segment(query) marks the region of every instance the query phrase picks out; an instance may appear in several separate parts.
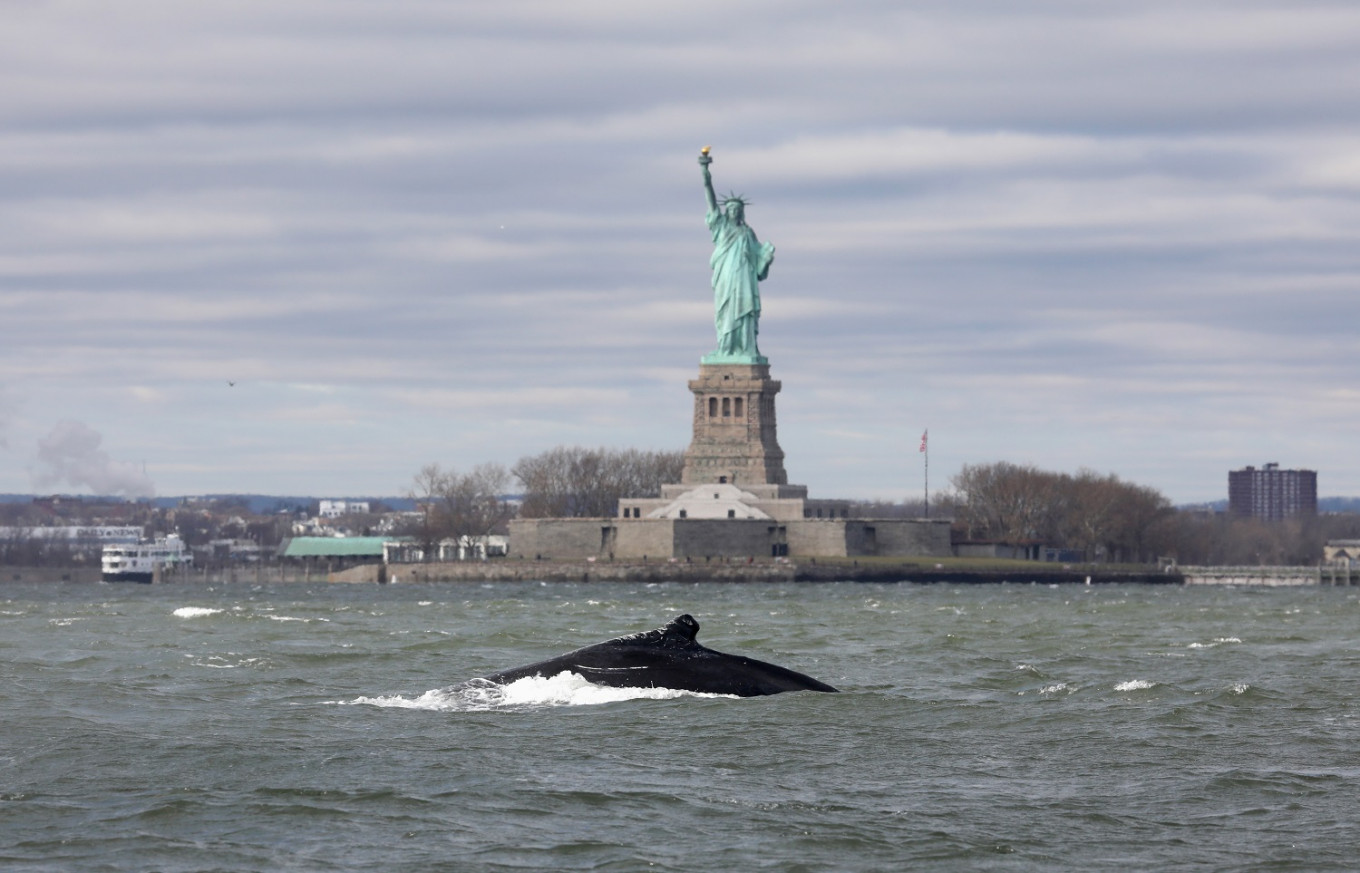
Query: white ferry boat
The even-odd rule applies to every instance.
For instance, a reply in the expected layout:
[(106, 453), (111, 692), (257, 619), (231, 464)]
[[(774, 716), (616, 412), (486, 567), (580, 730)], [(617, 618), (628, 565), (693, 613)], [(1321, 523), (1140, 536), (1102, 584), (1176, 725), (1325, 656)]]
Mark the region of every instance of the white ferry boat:
[(151, 583), (157, 574), (178, 568), (192, 566), (192, 553), (177, 535), (172, 534), (166, 537), (134, 544), (108, 545), (102, 549), (102, 580), (106, 582), (126, 582)]

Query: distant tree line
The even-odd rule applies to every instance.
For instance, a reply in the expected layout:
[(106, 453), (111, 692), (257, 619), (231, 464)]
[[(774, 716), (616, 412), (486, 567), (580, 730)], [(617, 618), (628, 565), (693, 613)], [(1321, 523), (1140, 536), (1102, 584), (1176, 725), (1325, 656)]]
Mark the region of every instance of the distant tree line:
[(1318, 563), (1327, 539), (1360, 538), (1360, 514), (1336, 514), (1282, 521), (1235, 518), (1223, 513), (1177, 509), (1158, 490), (1120, 480), (1116, 475), (1083, 470), (1071, 475), (1005, 462), (966, 465), (951, 481), (955, 491), (940, 501), (952, 503), (956, 539), (1033, 542), (1082, 553), (1086, 561), (1103, 562), (1152, 563), (1162, 558), (1189, 565), (1298, 565)]
[[(922, 500), (853, 503), (851, 515), (868, 518), (933, 516), (953, 518), (955, 540), (1034, 543), (1076, 553), (1089, 562), (1151, 564), (1163, 560), (1195, 565), (1290, 565), (1318, 563), (1327, 539), (1360, 538), (1360, 514), (1339, 514), (1279, 522), (1234, 518), (1222, 513), (1177, 508), (1158, 490), (1087, 469), (1070, 474), (1002, 461), (964, 466), (951, 480), (952, 490), (931, 496), (928, 509)], [(432, 555), (439, 540), (499, 532), (511, 517), (613, 517), (620, 498), (659, 496), (661, 485), (680, 481), (684, 453), (559, 446), (521, 459), (508, 469), (496, 464), (482, 464), (462, 474), (430, 464), (417, 475), (412, 495), (424, 509), (421, 523), (403, 532), (416, 536)], [(514, 482), (522, 490), (518, 507), (507, 495)]]
[[(1360, 513), (1343, 512), (1276, 522), (1237, 518), (1205, 508), (1177, 509), (1157, 490), (1086, 469), (1070, 475), (1002, 461), (965, 466), (951, 479), (952, 490), (930, 495), (929, 516), (953, 519), (955, 540), (1032, 542), (1080, 553), (1085, 561), (1151, 563), (1164, 559), (1191, 565), (1316, 565), (1327, 539), (1360, 539)], [(408, 494), (420, 509), (397, 533), (415, 537), (432, 559), (441, 541), (503, 532), (512, 517), (613, 517), (621, 498), (659, 496), (661, 485), (681, 480), (684, 452), (559, 446), (519, 460), (511, 467), (486, 463), (461, 471), (430, 463), (415, 476)], [(74, 566), (99, 563), (98, 549), (33, 534), (31, 528), (67, 524), (137, 524), (150, 536), (177, 531), (191, 547), (226, 538), (248, 539), (268, 548), (289, 535), (290, 516), (251, 514), (248, 506), (227, 500), (166, 510), (142, 503), (102, 505), (78, 499), (0, 505), (0, 566)], [(922, 499), (868, 501), (851, 504), (851, 516), (863, 518), (922, 517), (928, 513)], [(368, 533), (381, 520), (375, 513), (356, 528)]]
[(956, 492), (956, 520), (966, 540), (1039, 541), (1046, 545), (1083, 552), (1089, 560), (1150, 564), (1163, 552), (1158, 535), (1175, 512), (1169, 500), (1154, 489), (1122, 481), (1116, 476), (1082, 470), (1075, 474), (1047, 472), (1031, 466), (1000, 462), (966, 466), (951, 480)]
[(1205, 565), (1270, 566), (1315, 565), (1320, 562), (1326, 542), (1335, 539), (1360, 539), (1360, 515), (1353, 513), (1327, 514), (1309, 518), (1269, 521), (1183, 510), (1177, 512), (1163, 545), (1165, 553), (1175, 557), (1183, 564)]
[(685, 457), (681, 451), (643, 451), (632, 449), (557, 447), (533, 456), (522, 458), (512, 467), (512, 473), (525, 489), (519, 515), (528, 518), (553, 517), (609, 517), (616, 514), (619, 500), (628, 497), (659, 497), (662, 484), (680, 482)]
[[(614, 517), (620, 498), (658, 496), (662, 484), (679, 481), (683, 466), (683, 451), (663, 452), (602, 448), (558, 447), (519, 460), (511, 469), (489, 462), (461, 472), (430, 463), (415, 476), (411, 496), (421, 509), (418, 519), (400, 531), (420, 542), (427, 559), (433, 559), (440, 541), (473, 539), (501, 531), (511, 517)], [(518, 507), (509, 496), (512, 480), (522, 489)]]
[(65, 538), (38, 536), (28, 529), (11, 527), (0, 538), (0, 567), (40, 567), (45, 566), (64, 567), (99, 566), (101, 551), (100, 546), (70, 541)]

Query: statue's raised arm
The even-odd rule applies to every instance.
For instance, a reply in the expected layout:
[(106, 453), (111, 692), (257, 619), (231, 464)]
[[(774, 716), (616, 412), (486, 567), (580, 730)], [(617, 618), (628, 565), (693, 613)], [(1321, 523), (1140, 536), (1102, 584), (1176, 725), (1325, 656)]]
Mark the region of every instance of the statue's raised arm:
[(713, 189), (709, 166), (712, 162), (708, 147), (704, 147), (699, 156), (708, 208), (706, 221), (712, 236), (714, 248), (710, 261), (715, 307), (715, 325), (718, 343), (716, 350), (703, 358), (703, 363), (766, 364), (768, 359), (761, 356), (757, 346), (758, 324), (761, 308), (758, 283), (766, 278), (774, 256), (774, 245), (761, 243), (743, 218), (746, 202), (740, 195), (728, 195), (720, 203)]
[(718, 212), (718, 205), (716, 195), (712, 186), (711, 172), (709, 166), (713, 161), (709, 154), (710, 148), (706, 146), (701, 149), (699, 160), (702, 170), (703, 179), (709, 212)]

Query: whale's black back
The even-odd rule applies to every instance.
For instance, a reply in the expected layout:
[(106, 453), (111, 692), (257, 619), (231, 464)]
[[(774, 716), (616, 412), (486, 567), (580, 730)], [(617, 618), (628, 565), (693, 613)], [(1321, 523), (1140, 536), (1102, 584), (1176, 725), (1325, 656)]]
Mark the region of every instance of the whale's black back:
[(749, 697), (799, 690), (835, 692), (835, 688), (803, 674), (777, 665), (742, 656), (722, 653), (706, 648), (697, 642), (699, 622), (686, 613), (658, 629), (626, 636), (582, 648), (551, 659), (485, 676), (487, 681), (502, 685), (529, 676), (551, 677), (565, 671), (578, 674), (593, 683), (613, 687), (652, 687)]

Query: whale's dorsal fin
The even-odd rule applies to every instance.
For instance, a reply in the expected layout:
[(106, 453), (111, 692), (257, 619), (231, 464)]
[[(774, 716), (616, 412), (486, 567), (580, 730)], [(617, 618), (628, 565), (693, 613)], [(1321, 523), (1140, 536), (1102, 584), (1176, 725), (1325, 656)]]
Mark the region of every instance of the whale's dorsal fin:
[(690, 614), (682, 614), (660, 629), (666, 637), (678, 637), (690, 642), (695, 641), (701, 625)]
[(665, 648), (685, 647), (696, 643), (697, 634), (700, 628), (698, 621), (688, 614), (682, 614), (661, 627), (650, 631), (636, 633), (619, 638), (611, 642), (619, 643), (656, 645)]

